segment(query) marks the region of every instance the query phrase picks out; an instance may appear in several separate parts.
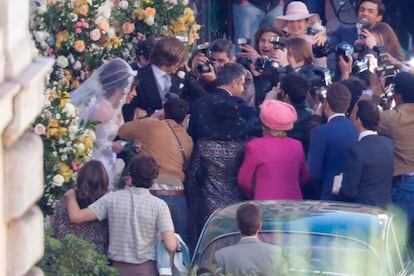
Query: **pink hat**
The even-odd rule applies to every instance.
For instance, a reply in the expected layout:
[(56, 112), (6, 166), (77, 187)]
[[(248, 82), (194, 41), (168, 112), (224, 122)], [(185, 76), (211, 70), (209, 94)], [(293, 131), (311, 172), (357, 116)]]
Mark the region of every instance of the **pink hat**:
[(275, 130), (289, 130), (293, 128), (293, 124), (297, 119), (297, 114), (295, 108), (291, 105), (287, 103), (276, 100), (267, 100), (259, 107), (261, 108), (260, 113), (260, 119), (263, 124), (269, 128)]
[(281, 16), (276, 16), (274, 20), (275, 24), (278, 28), (283, 29), (286, 25), (288, 20), (289, 21), (293, 21), (305, 19), (309, 19), (309, 24), (310, 26), (317, 22), (320, 22), (320, 18), (319, 15), (314, 13), (310, 14), (308, 9), (305, 3), (298, 1), (293, 1), (288, 4), (287, 9), (285, 15)]

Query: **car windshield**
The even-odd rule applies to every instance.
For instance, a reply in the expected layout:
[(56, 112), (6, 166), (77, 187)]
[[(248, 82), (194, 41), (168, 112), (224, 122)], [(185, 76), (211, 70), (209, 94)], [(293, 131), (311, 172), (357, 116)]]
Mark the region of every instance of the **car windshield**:
[[(379, 256), (366, 244), (360, 241), (344, 237), (332, 235), (312, 233), (304, 233), (269, 231), (260, 231), (259, 238), (263, 241), (281, 246), (284, 250), (288, 260), (289, 266), (289, 275), (312, 275), (316, 274), (325, 275), (381, 275), (385, 264), (381, 260), (385, 256)], [(209, 243), (199, 254), (197, 264), (200, 267), (208, 267), (215, 263), (214, 258), (214, 253), (221, 248), (237, 243), (240, 238), (239, 232), (234, 232), (218, 237)]]

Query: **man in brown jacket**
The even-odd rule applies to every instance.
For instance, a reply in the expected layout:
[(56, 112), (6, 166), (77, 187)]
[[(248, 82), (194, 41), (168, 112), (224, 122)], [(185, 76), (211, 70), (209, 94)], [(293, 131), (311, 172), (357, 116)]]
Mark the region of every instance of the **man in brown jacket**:
[[(156, 112), (150, 117), (135, 120), (126, 123), (119, 128), (118, 134), (122, 139), (131, 140), (139, 139), (141, 146), (140, 155), (148, 155), (153, 157), (159, 166), (160, 170), (156, 182), (150, 189), (151, 193), (166, 201), (170, 209), (176, 232), (182, 237), (184, 241), (187, 241), (187, 222), (188, 210), (184, 192), (183, 182), (185, 177), (183, 170), (185, 164), (189, 159), (192, 153), (193, 143), (183, 124), (189, 109), (188, 105), (185, 100), (176, 98), (170, 98), (164, 105), (164, 109)], [(158, 115), (164, 113), (166, 116)]]

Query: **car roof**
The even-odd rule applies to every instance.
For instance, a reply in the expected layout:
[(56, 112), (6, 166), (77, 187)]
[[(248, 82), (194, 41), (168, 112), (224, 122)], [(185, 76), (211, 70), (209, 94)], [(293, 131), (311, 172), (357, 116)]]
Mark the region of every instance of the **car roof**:
[(358, 204), (339, 202), (318, 201), (304, 200), (276, 201), (246, 201), (235, 204), (216, 210), (210, 217), (206, 223), (201, 235), (203, 244), (207, 243), (217, 237), (232, 232), (238, 232), (236, 225), (236, 212), (238, 207), (247, 202), (255, 204), (262, 210), (262, 231), (277, 231), (304, 232), (318, 234), (329, 234), (351, 238), (370, 244), (373, 239), (380, 238), (393, 215), (391, 213), (379, 208)]

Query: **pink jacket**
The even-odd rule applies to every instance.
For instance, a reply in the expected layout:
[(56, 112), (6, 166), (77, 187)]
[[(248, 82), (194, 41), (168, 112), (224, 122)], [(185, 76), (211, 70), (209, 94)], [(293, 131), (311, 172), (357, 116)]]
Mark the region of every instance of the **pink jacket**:
[(238, 173), (238, 183), (241, 188), (249, 198), (259, 200), (274, 200), (279, 199), (283, 200), (296, 199), (302, 199), (300, 185), (309, 181), (309, 174), (302, 145), (299, 141), (288, 137), (281, 138), (265, 135), (266, 136), (250, 141), (246, 146), (246, 150), (243, 163)]

